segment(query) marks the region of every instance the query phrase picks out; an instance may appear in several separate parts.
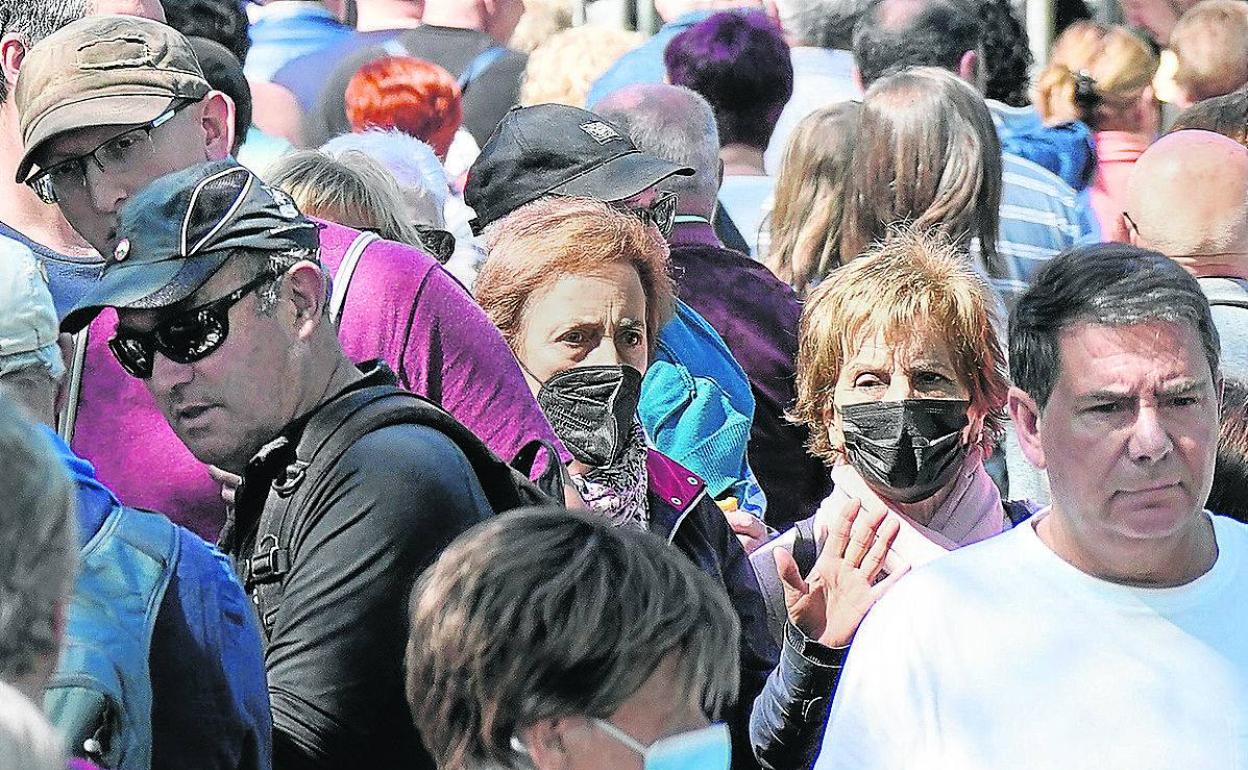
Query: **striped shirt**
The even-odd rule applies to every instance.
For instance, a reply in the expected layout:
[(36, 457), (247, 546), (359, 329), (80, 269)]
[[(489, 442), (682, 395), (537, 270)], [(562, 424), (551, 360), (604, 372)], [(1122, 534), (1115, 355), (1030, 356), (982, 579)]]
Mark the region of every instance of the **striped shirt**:
[(1054, 174), (1032, 162), (1012, 154), (1003, 153), (1003, 181), (998, 243), (999, 270), (988, 270), (990, 283), (1002, 299), (1007, 309), (1011, 308), (1045, 263), (1060, 252), (1075, 245), (1096, 239), (1097, 231), (1089, 206), (1073, 189)]

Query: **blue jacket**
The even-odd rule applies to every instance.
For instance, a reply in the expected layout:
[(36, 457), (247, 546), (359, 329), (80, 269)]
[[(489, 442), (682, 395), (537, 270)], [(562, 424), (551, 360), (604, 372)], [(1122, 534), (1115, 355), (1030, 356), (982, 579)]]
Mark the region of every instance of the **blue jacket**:
[(729, 492), (741, 499), (745, 494), (742, 487), (754, 478), (747, 459), (747, 449), (755, 408), (755, 400), (746, 375), (720, 336), (703, 317), (682, 301), (677, 300), (675, 314), (660, 332), (655, 356), (644, 377), (638, 413), (646, 434), (657, 449), (704, 479), (712, 496), (718, 498)]
[[(271, 764), (271, 723), (261, 643), (252, 610), (228, 560), (219, 551), (188, 530), (177, 526), (175, 566), (162, 597), (151, 637), (149, 658), (151, 681), (151, 767), (156, 768), (188, 767), (229, 770), (267, 770)], [(87, 545), (122, 506), (115, 496), (96, 479), (92, 465), (75, 455), (52, 430), (44, 428), (77, 485), (77, 510), (81, 545)]]

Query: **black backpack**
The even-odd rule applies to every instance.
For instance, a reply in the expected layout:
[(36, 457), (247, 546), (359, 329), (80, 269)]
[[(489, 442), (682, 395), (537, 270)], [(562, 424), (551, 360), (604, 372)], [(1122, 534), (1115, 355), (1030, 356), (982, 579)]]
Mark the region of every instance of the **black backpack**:
[[(274, 482), (259, 520), (250, 557), (240, 554), (238, 561), (245, 589), (252, 597), (267, 640), (281, 600), (283, 583), (302, 537), (299, 528), (308, 518), (305, 507), (316, 495), (327, 474), (349, 448), (368, 433), (391, 425), (410, 424), (434, 428), (452, 440), (465, 455), (495, 513), (536, 505), (563, 505), (562, 468), (553, 447), (535, 440), (521, 450), (512, 467), (493, 453), (477, 436), (434, 402), (392, 385), (378, 385), (347, 392), (318, 410), (308, 423), (295, 450), (295, 459), (287, 468), (284, 478)], [(550, 465), (536, 483), (518, 468), (528, 471), (544, 448)]]

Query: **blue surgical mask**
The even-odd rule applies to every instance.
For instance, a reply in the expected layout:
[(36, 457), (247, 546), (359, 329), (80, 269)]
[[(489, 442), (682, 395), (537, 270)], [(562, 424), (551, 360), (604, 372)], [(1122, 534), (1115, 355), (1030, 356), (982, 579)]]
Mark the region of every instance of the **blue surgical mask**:
[(682, 733), (656, 741), (648, 747), (643, 745), (611, 723), (600, 719), (593, 719), (592, 723), (598, 728), (643, 757), (645, 770), (728, 770), (731, 758), (731, 749), (729, 733), (726, 724), (714, 724), (701, 729)]

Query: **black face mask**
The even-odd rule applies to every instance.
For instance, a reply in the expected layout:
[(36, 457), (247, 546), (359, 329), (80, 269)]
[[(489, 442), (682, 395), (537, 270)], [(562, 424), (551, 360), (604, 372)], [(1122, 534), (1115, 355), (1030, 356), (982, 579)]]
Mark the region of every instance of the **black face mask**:
[(630, 441), (640, 398), (642, 375), (637, 369), (626, 365), (616, 366), (589, 366), (570, 369), (550, 377), (542, 385), (537, 395), (537, 400), (557, 435), (576, 459), (594, 468), (614, 465), (620, 458)]
[(869, 402), (841, 407), (845, 445), (850, 463), (869, 482), (886, 490), (889, 499), (902, 503), (915, 503), (929, 498), (949, 481), (959, 468), (967, 450), (961, 439), (962, 432), (968, 424), (968, 400), (905, 399), (900, 401)]

